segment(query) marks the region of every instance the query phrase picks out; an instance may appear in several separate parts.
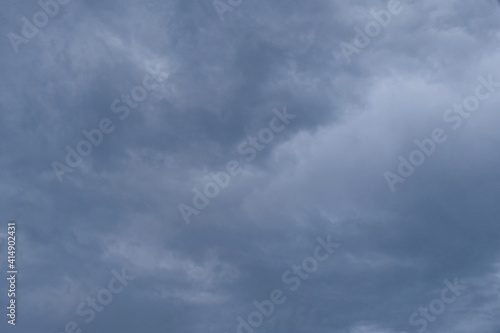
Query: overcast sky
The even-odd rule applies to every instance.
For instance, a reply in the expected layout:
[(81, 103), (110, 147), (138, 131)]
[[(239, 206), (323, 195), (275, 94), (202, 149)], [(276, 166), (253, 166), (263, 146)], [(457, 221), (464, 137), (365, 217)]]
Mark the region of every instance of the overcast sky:
[[(500, 5), (495, 0), (403, 0), (397, 5), (377, 0), (227, 0), (102, 0), (74, 0), (45, 6), (46, 14), (35, 0), (4, 0), (0, 12), (0, 138), (0, 264), (5, 276), (7, 268), (7, 221), (17, 220), (17, 327), (7, 324), (7, 280), (0, 282), (1, 331), (29, 333), (91, 332), (272, 333), (394, 333), (407, 332), (500, 333), (500, 204)], [(273, 289), (283, 292), (271, 315), (259, 314), (255, 303), (271, 299)], [(107, 305), (88, 305), (87, 298), (105, 299), (114, 297)], [(312, 272), (294, 272), (293, 265)], [(208, 174), (218, 175), (219, 186)], [(467, 99), (467, 111), (458, 105)]]

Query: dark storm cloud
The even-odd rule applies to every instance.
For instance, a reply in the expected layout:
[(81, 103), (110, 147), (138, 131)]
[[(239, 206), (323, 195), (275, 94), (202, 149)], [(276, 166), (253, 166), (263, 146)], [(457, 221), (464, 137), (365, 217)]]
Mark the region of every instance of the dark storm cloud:
[[(61, 332), (68, 321), (76, 321), (83, 331), (102, 332), (172, 331), (181, 332), (237, 332), (239, 316), (245, 319), (256, 309), (252, 302), (269, 299), (272, 289), (290, 290), (281, 275), (313, 254), (318, 237), (329, 235), (343, 246), (303, 282), (256, 331), (377, 333), (416, 332), (420, 325), (410, 325), (409, 316), (439, 297), (445, 281), (457, 278), (468, 288), (426, 327), (429, 332), (498, 332), (499, 224), (498, 122), (500, 94), (492, 94), (409, 179), (392, 194), (383, 176), (385, 170), (398, 168), (398, 156), (413, 151), (415, 139), (427, 138), (435, 127), (443, 125), (442, 114), (474, 91), (479, 75), (500, 81), (498, 44), (500, 11), (496, 1), (401, 2), (404, 10), (348, 64), (340, 49), (341, 42), (353, 42), (356, 27), (364, 28), (373, 17), (370, 11), (387, 9), (387, 1), (243, 1), (225, 14), (222, 22), (211, 1), (71, 1), (15, 53), (6, 34), (21, 33), (24, 15), (30, 20), (41, 7), (35, 2), (4, 2), (0, 20), (4, 37), (1, 45), (0, 138), (3, 221), (15, 218), (19, 226), (19, 330), (26, 332)], [(229, 160), (241, 158), (237, 145), (269, 124), (274, 108), (285, 108), (297, 117), (252, 162), (242, 164), (242, 172), (187, 226), (178, 211), (178, 204), (192, 198), (192, 188), (201, 184), (206, 173), (221, 171)], [(67, 145), (75, 149), (85, 130), (96, 129), (103, 118), (111, 119), (116, 128), (60, 183), (50, 166), (53, 161), (64, 163)], [(137, 277), (88, 325), (75, 311), (80, 304), (107, 287), (113, 271), (124, 268)], [(167, 76), (123, 121), (111, 109), (112, 102), (141, 84), (145, 75), (158, 65)], [(0, 243), (5, 244), (5, 231), (1, 229)], [(2, 330), (13, 330), (2, 320)]]

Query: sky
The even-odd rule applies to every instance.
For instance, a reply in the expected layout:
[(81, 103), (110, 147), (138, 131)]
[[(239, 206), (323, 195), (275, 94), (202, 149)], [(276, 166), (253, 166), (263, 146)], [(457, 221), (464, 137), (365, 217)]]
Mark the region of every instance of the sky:
[(168, 332), (191, 333), (411, 333), (500, 333), (500, 209), (498, 203), (500, 192), (500, 5), (495, 0), (390, 0), (272, 0), (105, 0), (4, 0), (0, 14), (0, 221), (0, 268), (8, 278), (8, 221), (16, 220), (16, 325), (9, 324), (9, 280), (0, 281), (1, 332), (44, 333), (105, 333)]

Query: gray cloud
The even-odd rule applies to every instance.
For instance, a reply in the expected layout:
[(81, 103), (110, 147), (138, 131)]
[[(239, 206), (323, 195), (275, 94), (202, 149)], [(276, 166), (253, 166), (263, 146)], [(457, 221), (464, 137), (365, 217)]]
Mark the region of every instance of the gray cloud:
[[(428, 137), (433, 129), (444, 125), (443, 112), (473, 92), (479, 75), (500, 81), (498, 44), (500, 7), (496, 1), (466, 2), (456, 0), (401, 2), (405, 9), (348, 64), (338, 46), (355, 38), (355, 28), (374, 20), (369, 11), (387, 9), (387, 1), (244, 1), (221, 19), (210, 1), (71, 1), (63, 7), (16, 55), (6, 33), (21, 33), (23, 16), (30, 18), (41, 9), (36, 2), (4, 2), (0, 23), (4, 36), (0, 50), (0, 140), (1, 214), (5, 227), (0, 227), (0, 249), (6, 250), (6, 221), (18, 220), (18, 321), (15, 329), (2, 320), (1, 331), (61, 332), (68, 321), (74, 320), (83, 331), (100, 332), (174, 331), (179, 332), (237, 332), (237, 316), (246, 316), (275, 289), (282, 287), (282, 273), (312, 254), (317, 237), (329, 235), (343, 247), (326, 262), (255, 331), (382, 333), (417, 332), (408, 317), (440, 296), (444, 280), (458, 277), (468, 289), (427, 327), (427, 332), (498, 332), (499, 224), (498, 128), (500, 95), (494, 94), (456, 131), (448, 131), (449, 138), (392, 194), (382, 174), (398, 167), (398, 155), (408, 155), (415, 147), (414, 140)], [(185, 225), (177, 205), (192, 198), (192, 190), (207, 173), (222, 170), (228, 161), (239, 158), (238, 144), (268, 125), (273, 109), (285, 107), (297, 116), (253, 162), (242, 164), (242, 172), (191, 224)], [(60, 183), (50, 166), (53, 161), (65, 162), (66, 146), (75, 148), (86, 130), (96, 128), (102, 118), (110, 118), (117, 127)], [(124, 267), (137, 277), (89, 325), (75, 312), (79, 304), (107, 286), (112, 270)], [(149, 68), (160, 65), (169, 75), (124, 121), (110, 109), (113, 101), (141, 83)], [(6, 255), (0, 255), (1, 267), (7, 267)], [(0, 288), (7, 291), (5, 279)]]

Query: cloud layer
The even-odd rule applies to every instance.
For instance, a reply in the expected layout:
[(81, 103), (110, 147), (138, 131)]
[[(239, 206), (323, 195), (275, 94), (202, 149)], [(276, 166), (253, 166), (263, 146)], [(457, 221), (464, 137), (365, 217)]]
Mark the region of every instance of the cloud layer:
[[(23, 37), (23, 16), (33, 23), (33, 16), (42, 9), (36, 1), (20, 3), (10, 0), (4, 2), (0, 23), (4, 36), (1, 46), (0, 141), (1, 216), (6, 228), (0, 228), (0, 247), (6, 251), (7, 220), (18, 221), (18, 328), (1, 321), (2, 332), (64, 332), (66, 323), (74, 321), (83, 332), (238, 332), (238, 316), (247, 321), (257, 302), (272, 299), (271, 292), (279, 288), (287, 297), (259, 327), (240, 328), (240, 332), (389, 333), (418, 332), (425, 317), (421, 309), (431, 307), (425, 326), (427, 332), (499, 333), (500, 234), (499, 111), (500, 89), (496, 88), (454, 131), (442, 115), (476, 91), (479, 76), (500, 83), (500, 8), (496, 1), (400, 1), (401, 12), (348, 61), (341, 50), (341, 43), (355, 44), (357, 31), (374, 19), (372, 11), (388, 10), (388, 2), (363, 0), (273, 1), (224, 1), (223, 21), (212, 1), (154, 0), (67, 1), (33, 37), (13, 48), (9, 32)], [(397, 172), (400, 155), (408, 159), (417, 141), (429, 138), (435, 128), (443, 128), (448, 136), (413, 174), (391, 190), (384, 176), (385, 171)], [(241, 170), (187, 225), (178, 207), (182, 202), (193, 206), (194, 188), (201, 189), (232, 160), (237, 161)], [(82, 132), (96, 130), (103, 119), (109, 119), (115, 127), (80, 163), (58, 179), (52, 163), (67, 165), (67, 145), (75, 151), (85, 136)], [(302, 281), (299, 289), (291, 291), (282, 274), (314, 255), (319, 236), (342, 245)], [(77, 312), (78, 306), (108, 287), (111, 279), (124, 269), (135, 278), (88, 323)], [(285, 109), (295, 117), (249, 161), (237, 147), (268, 128), (276, 110)], [(467, 287), (441, 314), (433, 315), (431, 304), (454, 278)], [(139, 88), (159, 68), (163, 79), (138, 102)], [(0, 256), (1, 267), (7, 267), (6, 254)]]

